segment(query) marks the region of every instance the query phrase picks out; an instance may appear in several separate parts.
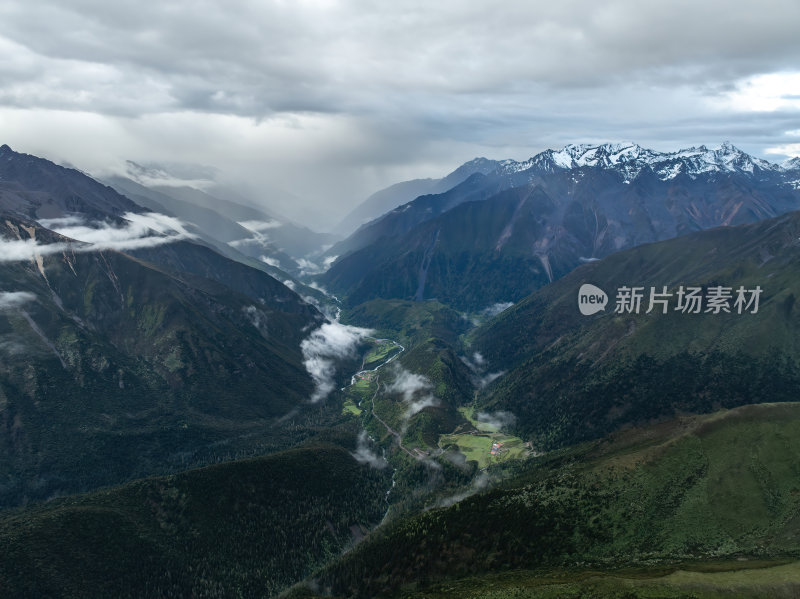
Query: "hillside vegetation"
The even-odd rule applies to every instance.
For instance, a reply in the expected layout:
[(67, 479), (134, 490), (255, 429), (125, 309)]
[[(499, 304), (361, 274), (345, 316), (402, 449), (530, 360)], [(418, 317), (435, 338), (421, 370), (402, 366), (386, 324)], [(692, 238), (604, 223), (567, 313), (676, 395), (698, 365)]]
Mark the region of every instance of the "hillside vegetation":
[(346, 449), (328, 443), (281, 452), (266, 457), (216, 465), (171, 476), (145, 479), (124, 486), (55, 501), (26, 511), (0, 513), (0, 587), (3, 597), (266, 597), (279, 592), (334, 556), (380, 520), (386, 510), (384, 496), (390, 474), (358, 464)]
[[(540, 576), (547, 571), (567, 568), (571, 572), (632, 567), (652, 568), (653, 564), (716, 561), (797, 559), (800, 550), (800, 404), (765, 404), (676, 420), (648, 429), (633, 429), (607, 439), (531, 461), (517, 476), (484, 493), (476, 494), (446, 508), (432, 509), (377, 531), (318, 577), (325, 587), (342, 596), (387, 596), (437, 583), (436, 589), (450, 588), (450, 580), (487, 575), (508, 570), (536, 570)], [(796, 569), (791, 580), (799, 582)]]
[[(644, 423), (688, 412), (708, 412), (724, 407), (771, 401), (795, 401), (800, 374), (798, 369), (800, 320), (794, 301), (800, 294), (800, 215), (796, 213), (750, 225), (716, 229), (629, 250), (581, 267), (509, 309), (475, 332), (472, 348), (482, 354), (493, 369), (508, 370), (480, 398), (486, 408), (509, 410), (517, 416), (517, 431), (541, 448), (559, 447), (602, 436), (623, 426)], [(710, 287), (762, 289), (758, 310), (738, 312), (731, 301), (730, 313), (698, 313), (683, 313), (675, 309), (679, 287), (697, 286), (706, 294)], [(624, 286), (653, 287), (673, 294), (667, 315), (659, 307), (647, 315), (649, 297), (645, 297), (639, 313), (615, 313), (616, 291)], [(578, 311), (578, 290), (584, 282), (597, 285), (610, 296), (605, 311), (585, 317)]]

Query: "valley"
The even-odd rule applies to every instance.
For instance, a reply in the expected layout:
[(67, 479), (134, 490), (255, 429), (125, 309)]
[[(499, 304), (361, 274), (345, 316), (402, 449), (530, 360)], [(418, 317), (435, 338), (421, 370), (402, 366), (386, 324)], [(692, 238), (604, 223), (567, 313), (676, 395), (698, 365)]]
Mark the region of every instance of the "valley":
[[(199, 190), (149, 187), (131, 179), (111, 181), (147, 207), (80, 173), (3, 147), (0, 161), (3, 250), (0, 265), (0, 584), (15, 596), (167, 596), (412, 597), (705, 596), (782, 594), (797, 585), (798, 403), (800, 380), (797, 310), (800, 220), (794, 168), (754, 160), (732, 146), (660, 154), (632, 145), (601, 145), (550, 150), (522, 163), (477, 160), (443, 179), (400, 187), (371, 199), (371, 207), (418, 188), (428, 191), (361, 227), (338, 246), (258, 209)], [(605, 309), (586, 316), (578, 310), (577, 292), (586, 283), (608, 291), (624, 286), (762, 289), (758, 311), (684, 314), (672, 309), (649, 314)]]

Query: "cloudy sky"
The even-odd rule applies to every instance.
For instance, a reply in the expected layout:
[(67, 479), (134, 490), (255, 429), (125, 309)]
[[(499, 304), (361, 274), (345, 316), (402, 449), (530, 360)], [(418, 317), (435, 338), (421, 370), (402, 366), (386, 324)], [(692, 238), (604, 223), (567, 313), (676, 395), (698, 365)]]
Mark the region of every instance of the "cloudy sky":
[[(120, 169), (125, 160), (200, 164), (220, 180), (237, 183), (293, 217), (324, 227), (379, 188), (407, 178), (441, 176), (475, 156), (524, 159), (546, 148), (559, 148), (568, 143), (631, 140), (660, 151), (730, 140), (741, 149), (775, 162), (800, 153), (800, 4), (796, 1), (607, 1), (460, 0), (379, 2), (360, 0), (167, 0), (157, 3), (97, 0), (4, 0), (0, 7), (0, 142), (97, 174)], [(265, 190), (273, 186), (289, 190), (300, 199), (289, 202)]]

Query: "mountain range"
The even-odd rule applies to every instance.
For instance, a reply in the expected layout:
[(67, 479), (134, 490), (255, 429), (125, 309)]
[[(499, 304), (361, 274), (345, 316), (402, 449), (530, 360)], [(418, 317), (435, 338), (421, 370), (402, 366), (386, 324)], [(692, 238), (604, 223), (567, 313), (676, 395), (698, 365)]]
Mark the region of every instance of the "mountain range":
[(503, 161), (488, 175), (477, 173), (445, 193), (419, 197), (367, 225), (328, 251), (340, 254), (329, 270), (318, 279), (351, 306), (379, 296), (417, 300), (433, 298), (462, 310), (478, 311), (500, 302), (514, 302), (584, 263), (626, 248), (713, 227), (747, 223), (781, 214), (800, 207), (800, 171), (796, 160), (778, 166), (750, 157), (728, 143), (713, 151), (703, 147), (662, 154), (632, 144), (607, 144), (598, 146), (574, 145), (557, 152), (550, 149), (524, 162)]

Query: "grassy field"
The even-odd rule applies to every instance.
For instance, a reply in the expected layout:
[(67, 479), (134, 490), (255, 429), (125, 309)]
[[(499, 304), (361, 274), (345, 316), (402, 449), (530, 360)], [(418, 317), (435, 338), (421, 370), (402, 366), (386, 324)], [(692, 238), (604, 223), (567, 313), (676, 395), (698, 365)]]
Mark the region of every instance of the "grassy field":
[[(519, 438), (501, 433), (498, 427), (485, 422), (480, 422), (474, 419), (474, 407), (463, 407), (458, 410), (480, 432), (476, 434), (464, 433), (442, 435), (439, 440), (439, 446), (443, 448), (449, 445), (456, 445), (461, 453), (465, 455), (467, 461), (476, 461), (479, 468), (485, 468), (490, 465), (526, 456), (530, 453), (524, 446), (524, 442)], [(502, 451), (497, 455), (493, 457), (490, 453), (494, 442), (502, 443)]]
[(352, 414), (356, 416), (360, 416), (364, 410), (369, 408), (364, 402), (370, 400), (376, 389), (376, 384), (374, 381), (365, 379), (358, 379), (355, 384), (348, 387), (345, 392), (345, 398), (342, 409), (342, 414)]
[(364, 358), (363, 368), (368, 370), (375, 368), (400, 351), (400, 347), (393, 341), (386, 339), (369, 339), (373, 344), (373, 346)]
[[(442, 435), (439, 440), (439, 446), (443, 448), (449, 445), (456, 445), (461, 453), (465, 455), (467, 461), (476, 461), (479, 468), (485, 468), (490, 465), (527, 456), (529, 452), (520, 438), (502, 433), (497, 426), (485, 422), (481, 422), (475, 419), (474, 407), (462, 407), (457, 410), (480, 432), (476, 434), (462, 433)], [(496, 457), (490, 454), (494, 442), (502, 443), (502, 450)]]
[(361, 416), (362, 411), (356, 404), (353, 400), (349, 398), (345, 400), (342, 411), (343, 414), (352, 414), (356, 416)]

